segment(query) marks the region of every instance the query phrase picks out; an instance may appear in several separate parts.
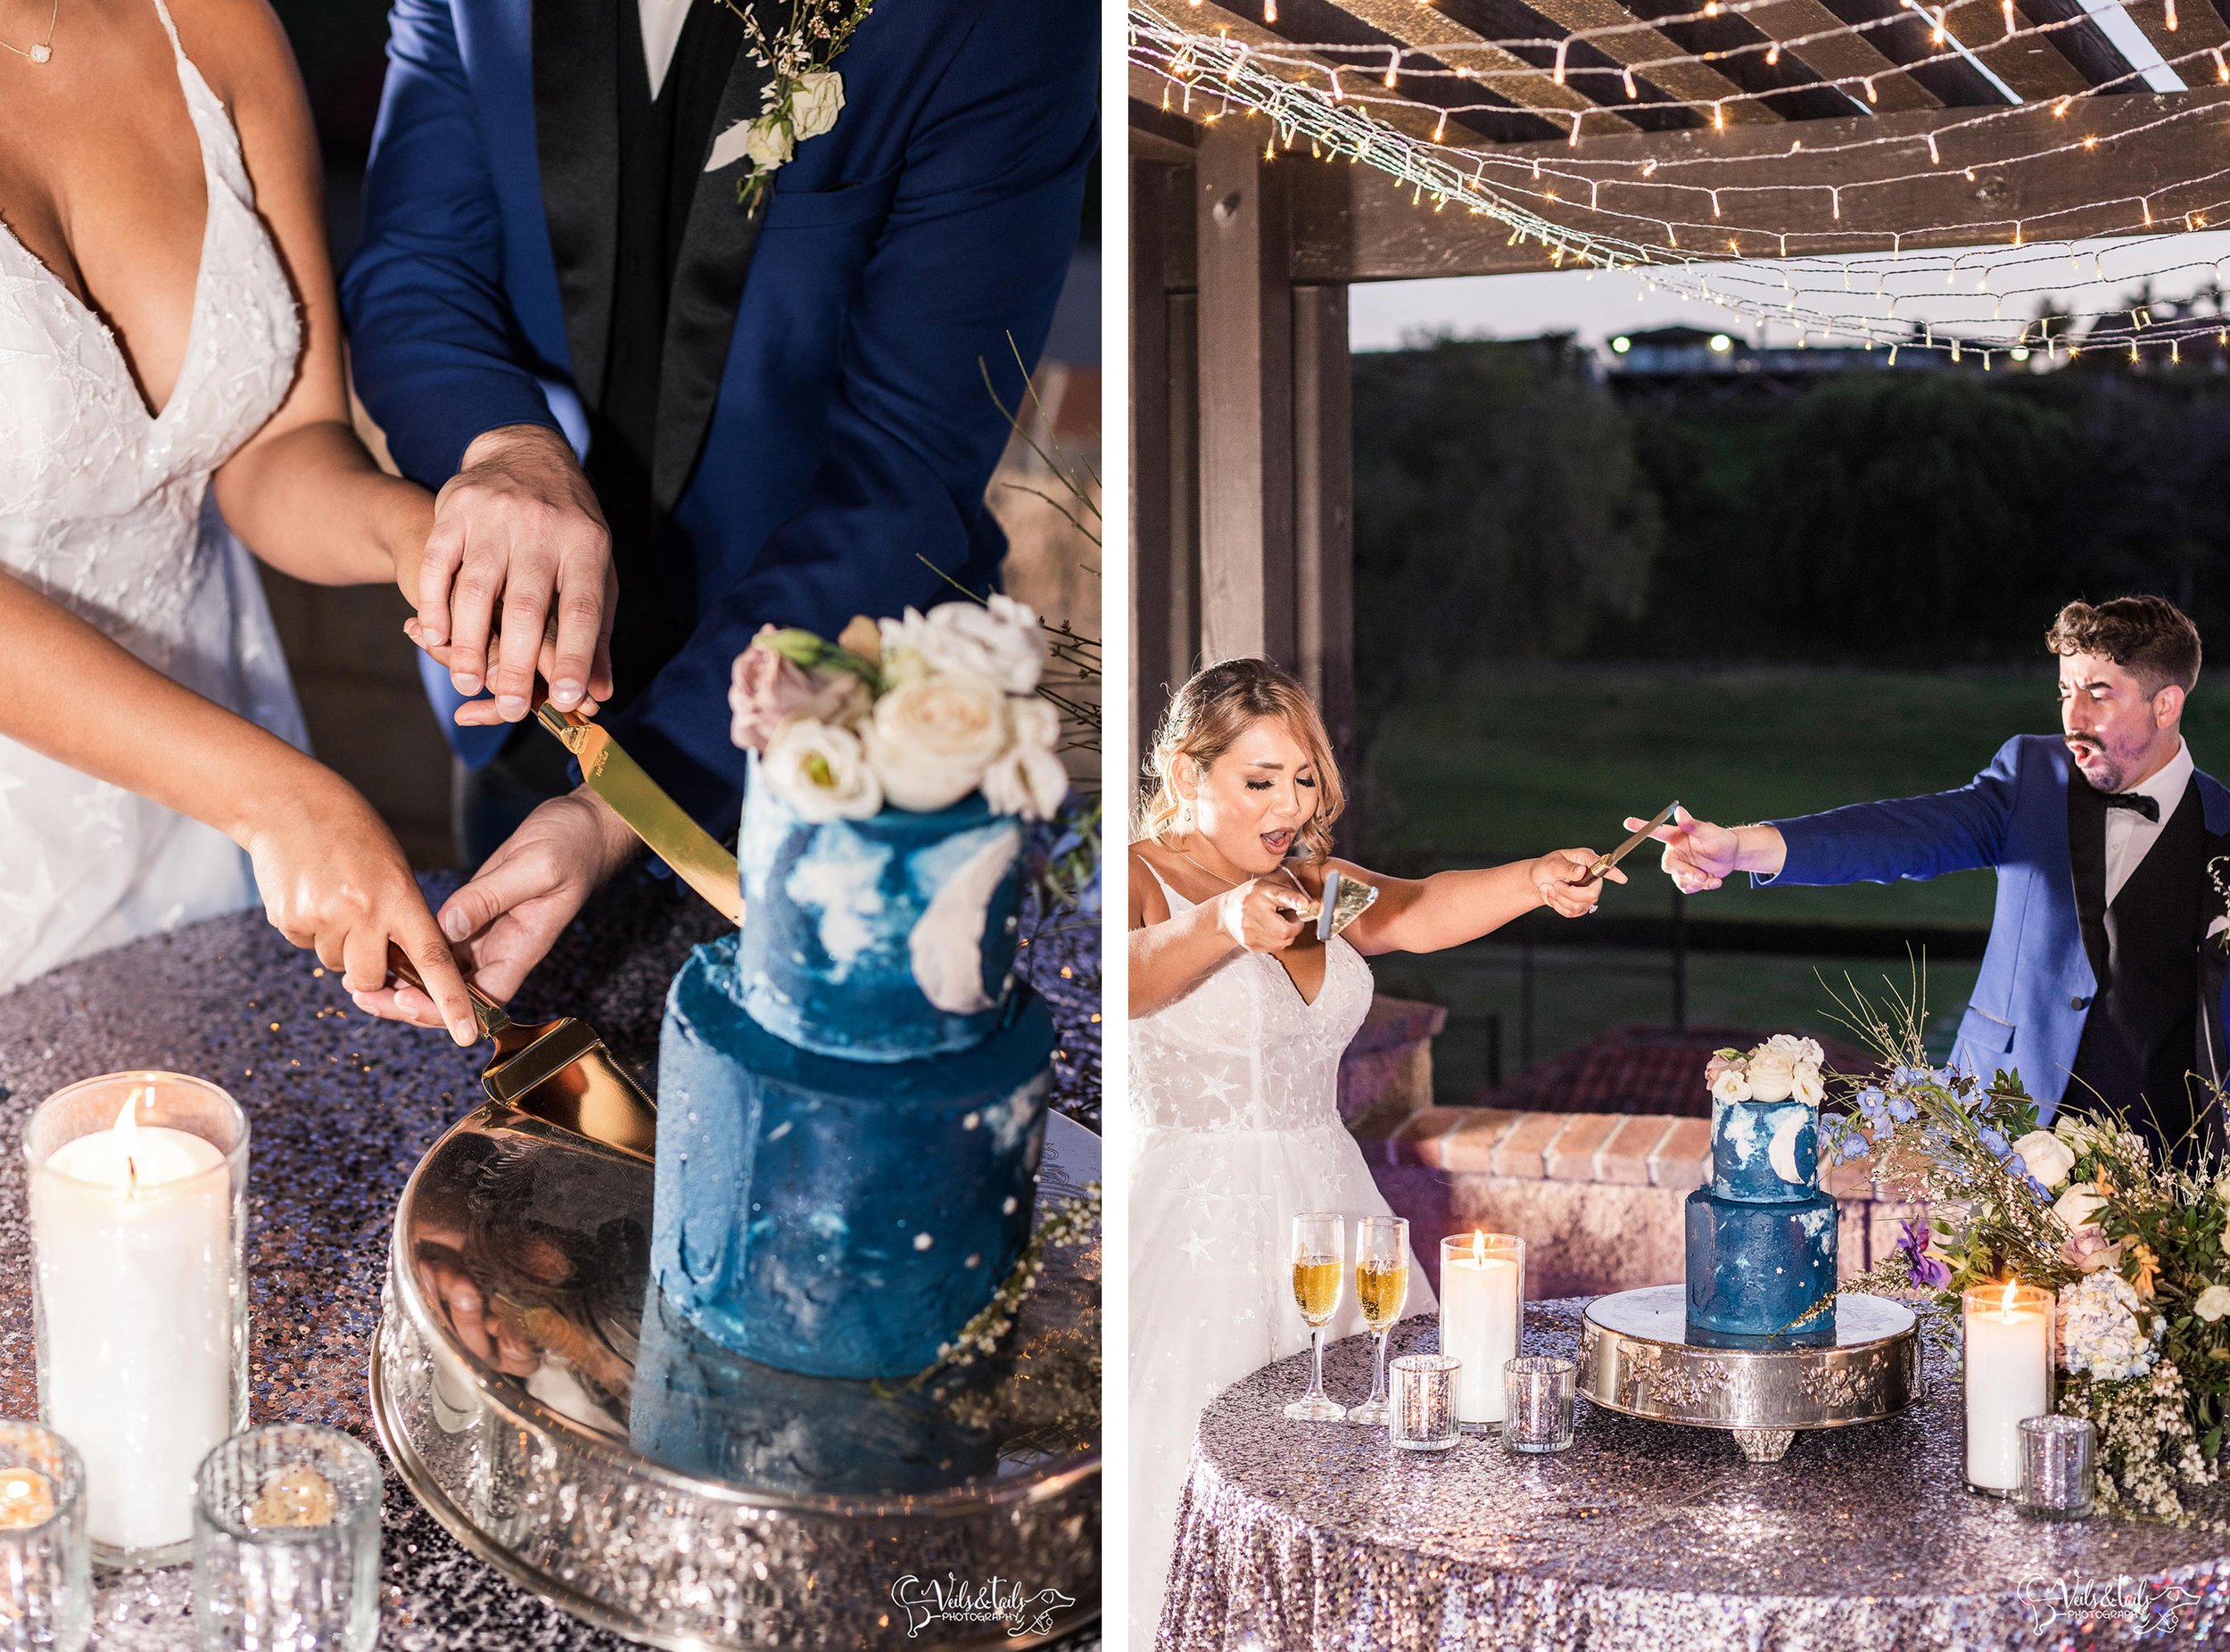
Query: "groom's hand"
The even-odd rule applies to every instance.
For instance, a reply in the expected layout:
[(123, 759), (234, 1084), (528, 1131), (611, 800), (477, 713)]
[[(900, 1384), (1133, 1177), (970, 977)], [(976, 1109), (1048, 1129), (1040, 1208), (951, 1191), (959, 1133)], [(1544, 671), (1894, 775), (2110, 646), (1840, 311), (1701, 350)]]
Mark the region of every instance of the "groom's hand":
[[(1783, 863), (1785, 847), (1778, 829), (1769, 825), (1730, 829), (1697, 819), (1683, 808), (1676, 811), (1673, 820), (1652, 831), (1652, 837), (1666, 845), (1661, 865), (1684, 895), (1720, 888), (1726, 878), (1743, 871), (1778, 872)], [(1639, 831), (1648, 823), (1640, 818), (1629, 818), (1625, 823), (1629, 831)]]
[[(640, 842), (609, 806), (585, 787), (540, 805), (467, 882), (443, 904), (436, 916), (442, 933), (467, 963), (473, 983), (498, 1002), (508, 1002), (595, 890), (633, 856)], [(358, 1005), (370, 1012), (426, 1026), (439, 1024), (429, 1002), (408, 987), (357, 995)]]
[(429, 651), (445, 648), (453, 687), (468, 698), (488, 689), (499, 720), (517, 723), (527, 715), (538, 665), (559, 709), (577, 709), (585, 699), (608, 700), (612, 689), (609, 646), (616, 593), (609, 532), (591, 490), (564, 436), (541, 425), (515, 425), (484, 433), (467, 448), (460, 470), (441, 491), (417, 574), (418, 640)]

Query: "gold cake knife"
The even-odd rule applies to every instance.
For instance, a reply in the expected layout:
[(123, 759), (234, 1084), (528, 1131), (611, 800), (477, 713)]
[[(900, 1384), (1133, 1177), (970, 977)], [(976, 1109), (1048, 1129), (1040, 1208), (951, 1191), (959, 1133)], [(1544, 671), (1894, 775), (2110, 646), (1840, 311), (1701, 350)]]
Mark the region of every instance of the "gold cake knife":
[(681, 808), (600, 726), (574, 712), (563, 711), (545, 701), (536, 709), (539, 721), (572, 753), (580, 764), (583, 780), (674, 873), (732, 922), (741, 924), (744, 913), (736, 858)]

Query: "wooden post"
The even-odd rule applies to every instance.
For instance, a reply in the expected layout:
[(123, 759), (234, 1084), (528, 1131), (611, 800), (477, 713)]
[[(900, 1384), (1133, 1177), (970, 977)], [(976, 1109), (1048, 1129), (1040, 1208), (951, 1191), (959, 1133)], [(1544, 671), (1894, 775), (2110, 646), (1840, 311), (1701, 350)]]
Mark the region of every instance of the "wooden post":
[(1352, 767), (1354, 694), (1352, 593), (1353, 561), (1351, 390), (1347, 288), (1342, 285), (1293, 288), (1294, 365), (1296, 669), (1321, 709), (1338, 763)]
[(1134, 161), (1131, 164), (1130, 353), (1131, 539), (1130, 596), (1132, 650), (1129, 687), (1133, 707), (1128, 773), (1134, 777), (1160, 706), (1170, 647), (1170, 597), (1173, 526), (1169, 311), (1164, 277), (1168, 169)]
[(1209, 128), (1200, 142), (1195, 178), (1197, 252), (1202, 654), (1208, 659), (1261, 654), (1291, 666), (1297, 664), (1294, 538), (1293, 336), (1288, 175), (1299, 162), (1263, 159), (1259, 124), (1235, 120)]

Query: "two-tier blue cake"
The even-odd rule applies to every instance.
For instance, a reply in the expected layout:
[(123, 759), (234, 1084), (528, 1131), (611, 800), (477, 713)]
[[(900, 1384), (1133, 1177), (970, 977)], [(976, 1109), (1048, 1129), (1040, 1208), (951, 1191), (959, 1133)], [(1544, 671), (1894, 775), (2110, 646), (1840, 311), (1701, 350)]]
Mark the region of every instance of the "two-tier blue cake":
[(715, 1342), (754, 1360), (797, 1373), (852, 1378), (904, 1376), (926, 1367), (1005, 1278), (1028, 1236), (1054, 1039), (1049, 1012), (1014, 977), (1021, 871), (1020, 822), (990, 812), (978, 795), (934, 814), (886, 808), (866, 819), (805, 820), (762, 778), (753, 761), (739, 852), (747, 918), (740, 934), (697, 949), (669, 992), (661, 1050), (653, 1270), (670, 1301)]
[(1772, 1336), (1797, 1344), (1834, 1340), (1833, 1309), (1821, 1313), (1794, 1333), (1787, 1329), (1831, 1297), (1837, 1284), (1838, 1214), (1836, 1201), (1818, 1187), (1817, 1107), (1788, 1092), (1776, 1070), (1774, 1082), (1762, 1086), (1774, 1100), (1750, 1099), (1745, 1078), (1714, 1087), (1711, 1184), (1690, 1194), (1685, 1206), (1688, 1320), (1691, 1335), (1701, 1341), (1741, 1341)]

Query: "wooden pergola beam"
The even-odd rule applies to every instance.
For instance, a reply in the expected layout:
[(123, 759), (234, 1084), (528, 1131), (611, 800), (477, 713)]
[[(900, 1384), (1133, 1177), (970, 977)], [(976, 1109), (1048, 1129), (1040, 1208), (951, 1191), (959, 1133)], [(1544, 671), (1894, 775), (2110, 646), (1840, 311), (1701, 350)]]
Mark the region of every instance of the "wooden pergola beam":
[[(1594, 41), (1598, 48), (1620, 63), (1632, 68), (1673, 95), (1689, 103), (1708, 103), (1720, 99), (1740, 96), (1741, 87), (1709, 64), (1698, 62), (1664, 62), (1645, 70), (1638, 67), (1651, 61), (1681, 57), (1686, 49), (1655, 29), (1602, 36)], [(1533, 9), (1568, 31), (1615, 28), (1637, 21), (1614, 0), (1530, 0)], [(1778, 125), (1782, 117), (1760, 101), (1738, 101), (1725, 105), (1726, 120), (1731, 124)]]
[[(1595, 176), (1633, 180), (1604, 186), (1598, 199), (1617, 211), (1696, 220), (1703, 200), (1656, 187), (1669, 178), (1700, 187), (1770, 186), (1749, 219), (1787, 228), (1788, 254), (1853, 253), (2010, 240), (2016, 219), (2028, 242), (2133, 231), (2140, 196), (2150, 196), (2156, 227), (2171, 227), (2185, 211), (2208, 211), (2230, 193), (2230, 180), (2189, 186), (2193, 154), (2230, 152), (2230, 87), (2205, 90), (2082, 100), (2056, 120), (2049, 104), (2022, 109), (1978, 128), (1945, 133), (1948, 112), (1916, 112), (1872, 119), (1606, 138), (1579, 149)], [(1439, 211), (1396, 180), (1361, 166), (1300, 161), (1293, 192), (1294, 281), (1362, 281), (1532, 272), (1550, 267), (1538, 242), (1508, 245), (1509, 227), (1452, 203)], [(1566, 198), (1547, 211), (1568, 228), (1645, 240), (1655, 225), (1589, 211)], [(1499, 147), (1494, 154), (1524, 165), (1538, 154), (1549, 179), (1576, 153), (1562, 144)], [(2096, 147), (2003, 167), (1988, 164), (2093, 136)], [(1836, 154), (1835, 144), (1881, 136), (1913, 140)], [(1768, 257), (1782, 251), (1770, 236), (1755, 235), (1742, 254)], [(1746, 221), (1739, 196), (1727, 198), (1730, 226)], [(1925, 139), (1937, 131), (1941, 165), (1930, 166)], [(1842, 219), (1835, 219), (1828, 184), (1842, 187)], [(1790, 154), (1791, 134), (1801, 134), (1804, 150)], [(1516, 188), (1527, 174), (1514, 168), (1507, 176)], [(1650, 161), (1660, 164), (1648, 183), (1640, 174)], [(2140, 132), (2169, 114), (2184, 117)], [(1866, 188), (1868, 180), (1908, 179)]]

